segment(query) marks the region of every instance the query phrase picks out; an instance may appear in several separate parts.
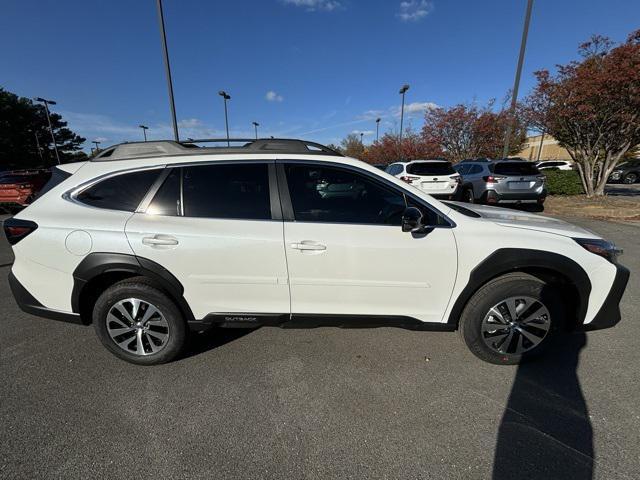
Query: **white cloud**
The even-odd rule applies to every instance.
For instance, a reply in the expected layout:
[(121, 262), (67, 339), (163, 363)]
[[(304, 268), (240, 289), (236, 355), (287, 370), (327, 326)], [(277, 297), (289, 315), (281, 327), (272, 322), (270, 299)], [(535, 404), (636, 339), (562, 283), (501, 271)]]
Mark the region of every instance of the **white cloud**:
[(386, 115), (386, 112), (383, 110), (369, 110), (367, 111), (357, 117), (360, 119), (363, 120), (375, 120), (378, 118)]
[(271, 90), (266, 93), (265, 97), (267, 101), (274, 102), (282, 102), (283, 100), (283, 96), (278, 94), (275, 91)]
[(362, 134), (365, 136), (370, 136), (374, 134), (376, 132), (372, 130), (353, 130), (351, 133), (359, 135)]
[(401, 2), (400, 3), (400, 11), (395, 15), (401, 20), (407, 22), (413, 22), (421, 20), (429, 14), (433, 10), (434, 6), (433, 2), (428, 0), (406, 0)]
[(97, 136), (99, 137), (94, 138), (93, 142), (94, 141), (101, 143), (105, 142), (109, 139), (105, 137)]
[[(105, 115), (88, 113), (70, 112), (60, 112), (68, 123), (71, 130), (88, 139), (87, 145), (91, 145), (89, 140), (94, 139), (103, 143), (103, 146), (129, 141), (143, 140), (143, 134), (137, 123), (128, 123), (117, 120)], [(205, 123), (196, 118), (178, 120), (179, 131), (181, 139), (192, 138), (211, 138), (223, 136), (223, 131)], [(173, 139), (173, 130), (171, 125), (167, 123), (146, 123), (149, 127), (147, 134), (148, 139)]]
[[(422, 115), (428, 110), (438, 108), (438, 105), (432, 102), (415, 102), (409, 103), (404, 105), (404, 114), (409, 116)], [(401, 106), (397, 106), (393, 108), (393, 116), (400, 116), (401, 110)]]
[(333, 11), (342, 7), (341, 1), (335, 0), (281, 0), (285, 4), (292, 5), (298, 7), (304, 8), (308, 11), (324, 11), (329, 12)]

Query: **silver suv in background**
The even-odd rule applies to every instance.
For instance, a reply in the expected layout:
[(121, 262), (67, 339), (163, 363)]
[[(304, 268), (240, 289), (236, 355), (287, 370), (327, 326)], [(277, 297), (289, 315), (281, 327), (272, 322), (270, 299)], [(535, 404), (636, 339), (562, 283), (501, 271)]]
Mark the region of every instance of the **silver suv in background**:
[(454, 199), (459, 191), (459, 186), (461, 181), (460, 174), (456, 172), (451, 163), (445, 160), (416, 160), (408, 162), (398, 162), (391, 164), (386, 168), (386, 172), (425, 192), (426, 193), (438, 198)]
[(462, 177), (462, 198), (469, 203), (474, 203), (478, 202), (492, 204), (519, 204), (523, 203), (536, 204), (543, 204), (546, 197), (545, 178), (534, 164), (526, 161), (505, 159), (494, 161), (465, 161), (453, 166)]

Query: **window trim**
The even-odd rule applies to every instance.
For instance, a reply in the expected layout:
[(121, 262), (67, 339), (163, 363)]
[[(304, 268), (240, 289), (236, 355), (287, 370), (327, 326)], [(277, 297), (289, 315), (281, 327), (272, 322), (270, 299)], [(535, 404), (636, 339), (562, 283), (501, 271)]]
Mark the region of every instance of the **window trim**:
[[(190, 162), (170, 164), (165, 167), (166, 173), (161, 175), (159, 182), (153, 185), (136, 212), (144, 214), (150, 205), (166, 179), (170, 174), (173, 169), (180, 169), (180, 215), (169, 215), (173, 217), (196, 218), (214, 220), (251, 221), (282, 221), (282, 211), (280, 199), (278, 195), (278, 187), (275, 160), (271, 159), (253, 159), (251, 160), (225, 160), (198, 162)], [(194, 217), (185, 215), (184, 190), (184, 168), (197, 167), (232, 165), (238, 164), (258, 164), (267, 166), (270, 210), (271, 218), (263, 219), (220, 217)], [(153, 215), (156, 216), (169, 216), (167, 215)]]
[(304, 224), (322, 224), (341, 225), (374, 226), (393, 228), (400, 228), (396, 225), (391, 225), (376, 223), (323, 222), (321, 221), (305, 221), (295, 220), (285, 169), (286, 164), (322, 166), (336, 168), (342, 168), (362, 175), (386, 188), (389, 188), (398, 192), (404, 196), (406, 204), (410, 198), (421, 206), (427, 208), (436, 215), (442, 218), (448, 224), (438, 225), (433, 228), (455, 228), (456, 224), (453, 220), (419, 197), (384, 178), (366, 170), (348, 164), (318, 160), (314, 160), (306, 159), (302, 160), (288, 159), (277, 159), (276, 164), (279, 191), (283, 217), (284, 222), (292, 222)]
[[(83, 202), (77, 198), (77, 195), (89, 188), (103, 181), (117, 176), (153, 170), (161, 170), (166, 168), (166, 165), (155, 165), (151, 166), (140, 167), (115, 171), (100, 175), (77, 186), (65, 192), (61, 196), (63, 199), (80, 206), (87, 208), (95, 209), (101, 211), (108, 211), (132, 214), (136, 213), (148, 194), (149, 190), (155, 186), (155, 181), (151, 186), (135, 210), (131, 212), (127, 210), (122, 210), (110, 208), (97, 207)], [(160, 172), (159, 177), (163, 176), (163, 172)]]

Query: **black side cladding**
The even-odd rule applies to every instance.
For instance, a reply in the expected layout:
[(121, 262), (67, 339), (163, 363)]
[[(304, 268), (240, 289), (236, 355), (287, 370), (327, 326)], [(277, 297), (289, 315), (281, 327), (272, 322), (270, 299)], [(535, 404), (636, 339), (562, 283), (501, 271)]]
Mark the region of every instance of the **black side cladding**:
[(479, 264), (472, 270), (469, 281), (455, 302), (448, 319), (448, 324), (457, 325), (463, 310), (468, 301), (477, 290), (488, 281), (500, 275), (515, 271), (534, 268), (552, 271), (563, 277), (568, 277), (573, 283), (579, 294), (579, 299), (576, 313), (579, 325), (583, 322), (586, 314), (588, 301), (591, 290), (591, 283), (587, 274), (578, 264), (569, 258), (562, 255), (550, 252), (530, 249), (505, 248), (497, 250)]
[(177, 278), (162, 266), (150, 260), (132, 255), (107, 253), (91, 253), (84, 258), (73, 272), (74, 283), (71, 302), (73, 312), (80, 313), (81, 300), (83, 291), (87, 284), (101, 275), (109, 273), (126, 273), (148, 277), (161, 286), (172, 298), (177, 304), (187, 321), (192, 322), (194, 318), (192, 311), (183, 296), (184, 288)]

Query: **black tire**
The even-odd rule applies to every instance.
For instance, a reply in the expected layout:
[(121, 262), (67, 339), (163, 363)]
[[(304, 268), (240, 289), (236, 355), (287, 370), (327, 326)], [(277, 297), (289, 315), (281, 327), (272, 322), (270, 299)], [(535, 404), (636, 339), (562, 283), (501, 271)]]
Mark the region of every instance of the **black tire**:
[(638, 180), (638, 176), (639, 175), (634, 172), (630, 172), (625, 175), (623, 179), (623, 183), (626, 184), (633, 184), (637, 182)]
[[(563, 330), (564, 318), (563, 307), (558, 295), (547, 283), (531, 275), (519, 272), (507, 274), (492, 280), (480, 288), (470, 299), (464, 309), (460, 319), (459, 332), (470, 351), (480, 359), (490, 363), (511, 365), (520, 363), (541, 354), (552, 345)], [(497, 320), (494, 316), (491, 321), (485, 322), (493, 308), (506, 306), (504, 300), (525, 297), (540, 303), (548, 310), (548, 315), (543, 315), (533, 321), (520, 323), (520, 319), (516, 319), (515, 326), (492, 323)], [(530, 307), (534, 311), (538, 310), (538, 303), (532, 302), (528, 306), (524, 300), (515, 303), (524, 310), (520, 312), (524, 318)], [(541, 339), (537, 345), (528, 339), (540, 336)], [(491, 324), (496, 326), (494, 331), (482, 331)], [(528, 336), (519, 333), (525, 325)], [(489, 344), (498, 345), (503, 351), (490, 347)], [(502, 319), (510, 320), (506, 314)], [(518, 353), (519, 348), (524, 351)]]
[[(108, 288), (98, 297), (93, 310), (93, 323), (97, 336), (106, 348), (116, 356), (128, 362), (140, 365), (154, 365), (168, 362), (176, 358), (184, 349), (187, 338), (187, 328), (185, 320), (174, 302), (164, 292), (152, 285), (145, 277), (134, 277), (117, 283)], [(129, 298), (141, 301), (138, 314), (126, 317), (111, 309), (124, 307), (127, 313), (131, 314)], [(144, 318), (145, 312), (153, 308), (157, 310), (147, 321), (143, 327), (135, 328)], [(131, 330), (114, 337), (119, 323)], [(112, 316), (108, 316), (110, 312), (119, 316), (115, 323)], [(136, 353), (141, 345), (144, 354)], [(119, 347), (116, 341), (127, 344)], [(139, 323), (131, 325), (131, 318)], [(138, 342), (138, 330), (140, 330), (140, 346)]]
[(463, 201), (467, 203), (471, 203), (471, 204), (475, 203), (475, 198), (473, 190), (473, 188), (469, 187), (464, 190), (463, 197)]

